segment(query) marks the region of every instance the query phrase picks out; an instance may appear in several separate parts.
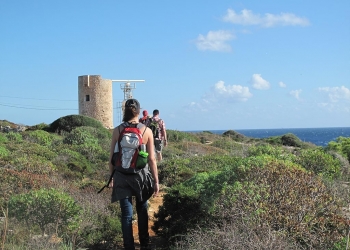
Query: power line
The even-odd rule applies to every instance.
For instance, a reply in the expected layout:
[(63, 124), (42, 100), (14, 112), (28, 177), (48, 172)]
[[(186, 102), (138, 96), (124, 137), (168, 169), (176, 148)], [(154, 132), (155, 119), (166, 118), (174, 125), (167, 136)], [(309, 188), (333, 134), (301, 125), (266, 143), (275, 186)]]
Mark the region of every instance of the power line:
[[(50, 101), (71, 101), (78, 102), (78, 100), (72, 100), (56, 99), (50, 99), (52, 98), (48, 99), (38, 98), (20, 97), (6, 96), (0, 95), (0, 97), (8, 98), (17, 99), (37, 100)], [(117, 102), (121, 100), (115, 100), (114, 98), (113, 102)]]
[(55, 99), (48, 99), (36, 98), (20, 97), (4, 96), (0, 95), (0, 97), (10, 98), (17, 99), (23, 99), (38, 100), (43, 100), (48, 101), (46, 100), (55, 101), (73, 101), (77, 102), (77, 100), (71, 100)]
[(33, 107), (26, 106), (22, 106), (15, 104), (6, 104), (0, 103), (0, 106), (3, 106), (15, 108), (27, 109), (38, 110), (79, 110), (77, 109), (71, 109), (55, 108), (52, 107), (48, 108), (50, 107), (46, 108), (43, 108), (39, 106), (31, 106)]

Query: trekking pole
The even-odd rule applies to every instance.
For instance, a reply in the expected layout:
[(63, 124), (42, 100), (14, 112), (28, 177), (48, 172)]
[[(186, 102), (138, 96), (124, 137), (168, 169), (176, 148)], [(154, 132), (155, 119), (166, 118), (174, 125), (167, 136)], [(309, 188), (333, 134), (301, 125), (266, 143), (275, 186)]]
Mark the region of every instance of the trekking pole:
[(96, 193), (99, 193), (103, 191), (105, 187), (106, 188), (107, 187), (108, 188), (111, 181), (115, 172), (115, 169), (114, 169), (110, 177), (109, 178), (108, 183), (107, 181), (106, 185), (105, 185)]

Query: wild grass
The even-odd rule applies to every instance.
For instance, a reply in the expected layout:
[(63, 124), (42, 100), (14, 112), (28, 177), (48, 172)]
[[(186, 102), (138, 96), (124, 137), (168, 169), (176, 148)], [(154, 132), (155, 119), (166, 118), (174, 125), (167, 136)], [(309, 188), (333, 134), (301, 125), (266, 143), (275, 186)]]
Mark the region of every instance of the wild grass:
[[(200, 133), (190, 133), (168, 130), (169, 146), (163, 150), (163, 161), (159, 163), (159, 178), (167, 193), (155, 222), (155, 229), (159, 236), (169, 240), (169, 249), (347, 249), (349, 244), (350, 165), (348, 159), (348, 139), (338, 140), (325, 149), (301, 141), (293, 135), (261, 139), (249, 138), (232, 131), (219, 135), (204, 131)], [(61, 117), (51, 124), (38, 124), (23, 132), (0, 132), (0, 203), (3, 215), (1, 222), (1, 249), (112, 249), (121, 242), (120, 205), (110, 203), (111, 190), (107, 189), (100, 194), (96, 194), (108, 178), (108, 157), (111, 132), (89, 118), (77, 116)], [(59, 189), (74, 200), (79, 207), (79, 215), (75, 223), (66, 228), (48, 224), (43, 236), (38, 223), (26, 224), (9, 215), (12, 211), (7, 211), (9, 200), (19, 194), (25, 194), (49, 188)], [(16, 127), (11, 122), (1, 121), (1, 125)]]

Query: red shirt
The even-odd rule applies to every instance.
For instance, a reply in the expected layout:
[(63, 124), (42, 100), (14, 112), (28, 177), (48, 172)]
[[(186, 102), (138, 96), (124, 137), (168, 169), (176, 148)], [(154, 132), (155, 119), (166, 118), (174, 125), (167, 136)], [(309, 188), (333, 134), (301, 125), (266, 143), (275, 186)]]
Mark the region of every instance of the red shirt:
[(150, 124), (150, 120), (151, 118), (147, 116), (145, 116), (141, 118), (140, 117), (139, 122), (147, 126)]

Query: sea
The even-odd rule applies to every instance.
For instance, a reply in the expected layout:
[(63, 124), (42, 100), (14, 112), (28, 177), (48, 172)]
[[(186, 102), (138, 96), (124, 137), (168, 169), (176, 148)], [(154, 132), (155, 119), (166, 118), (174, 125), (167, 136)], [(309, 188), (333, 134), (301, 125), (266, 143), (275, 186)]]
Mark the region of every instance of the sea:
[[(273, 136), (280, 136), (289, 133), (291, 133), (298, 137), (301, 141), (308, 142), (315, 144), (315, 145), (324, 147), (327, 146), (330, 141), (335, 141), (339, 136), (346, 137), (350, 137), (350, 127), (332, 127), (330, 128), (289, 128), (267, 129), (241, 129), (233, 130), (248, 137), (257, 138), (265, 138)], [(206, 130), (219, 135), (229, 130)], [(187, 131), (190, 132), (203, 132), (201, 131)]]

